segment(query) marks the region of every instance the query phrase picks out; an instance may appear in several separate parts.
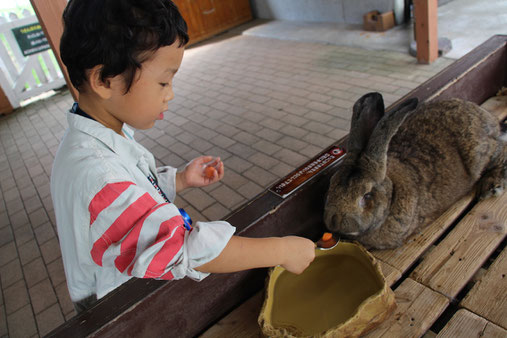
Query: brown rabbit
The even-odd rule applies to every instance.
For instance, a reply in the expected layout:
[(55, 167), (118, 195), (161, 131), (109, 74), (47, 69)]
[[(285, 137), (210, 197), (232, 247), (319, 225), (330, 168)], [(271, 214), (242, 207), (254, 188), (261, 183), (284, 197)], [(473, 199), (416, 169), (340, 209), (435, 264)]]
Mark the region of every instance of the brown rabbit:
[(385, 114), (382, 96), (378, 93), (369, 93), (360, 98), (354, 105), (346, 156), (331, 180), (326, 203), (324, 217), (327, 228), (332, 232), (358, 241), (369, 248), (393, 248), (402, 245), (409, 236), (434, 220), (459, 199), (475, 188), (480, 198), (501, 194), (507, 184), (507, 143), (501, 140), (499, 122), (496, 117), (473, 103), (455, 99), (419, 104), (415, 98), (404, 102)]

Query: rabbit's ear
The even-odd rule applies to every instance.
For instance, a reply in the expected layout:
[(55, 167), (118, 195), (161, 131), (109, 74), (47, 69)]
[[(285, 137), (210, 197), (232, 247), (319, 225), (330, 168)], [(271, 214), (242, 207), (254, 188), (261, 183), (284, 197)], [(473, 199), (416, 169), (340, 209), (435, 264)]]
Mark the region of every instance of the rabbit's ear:
[(350, 131), (347, 148), (347, 151), (351, 156), (352, 154), (357, 156), (361, 153), (368, 143), (369, 138), (378, 122), (384, 115), (384, 104), (382, 95), (376, 92), (372, 92), (364, 95), (356, 101), (353, 107), (353, 112)]
[(388, 147), (391, 139), (397, 131), (407, 116), (409, 112), (415, 110), (418, 104), (418, 98), (412, 98), (401, 103), (386, 113), (386, 114), (378, 123), (370, 138), (366, 149), (363, 154), (364, 160), (370, 168), (371, 171), (375, 171), (378, 176), (377, 179), (382, 180), (385, 176)]

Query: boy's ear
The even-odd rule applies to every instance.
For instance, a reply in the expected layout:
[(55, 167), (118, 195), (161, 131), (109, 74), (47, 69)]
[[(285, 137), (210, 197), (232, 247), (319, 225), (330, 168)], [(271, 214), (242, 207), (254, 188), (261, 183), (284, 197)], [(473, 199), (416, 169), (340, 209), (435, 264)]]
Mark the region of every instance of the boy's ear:
[(101, 79), (101, 73), (102, 65), (97, 65), (88, 71), (88, 83), (91, 90), (96, 94), (103, 99), (107, 99), (110, 98), (112, 94), (111, 81), (108, 77), (104, 80)]

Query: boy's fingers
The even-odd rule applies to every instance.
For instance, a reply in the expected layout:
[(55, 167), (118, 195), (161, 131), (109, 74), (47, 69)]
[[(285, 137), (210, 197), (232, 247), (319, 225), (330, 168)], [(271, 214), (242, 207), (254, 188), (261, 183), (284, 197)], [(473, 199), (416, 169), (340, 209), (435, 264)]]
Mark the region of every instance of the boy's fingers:
[(212, 161), (213, 159), (213, 157), (211, 156), (202, 156), (198, 158), (198, 162), (201, 164), (206, 164)]
[(219, 178), (222, 178), (224, 174), (224, 167), (223, 162), (220, 161), (217, 166), (217, 171)]
[(221, 161), (217, 158), (212, 158), (211, 156), (211, 160), (207, 163), (207, 165), (212, 166), (217, 168), (220, 162)]

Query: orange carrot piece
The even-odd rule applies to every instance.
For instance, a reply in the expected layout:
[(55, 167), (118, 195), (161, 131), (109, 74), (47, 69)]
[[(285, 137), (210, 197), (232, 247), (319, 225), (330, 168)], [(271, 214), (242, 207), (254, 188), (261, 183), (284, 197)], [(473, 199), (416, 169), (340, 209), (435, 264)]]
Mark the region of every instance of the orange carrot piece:
[(207, 166), (204, 171), (205, 177), (209, 179), (213, 179), (215, 176), (216, 170), (215, 168), (211, 166)]
[(328, 241), (332, 239), (332, 233), (327, 232), (323, 234), (322, 239), (324, 241)]

